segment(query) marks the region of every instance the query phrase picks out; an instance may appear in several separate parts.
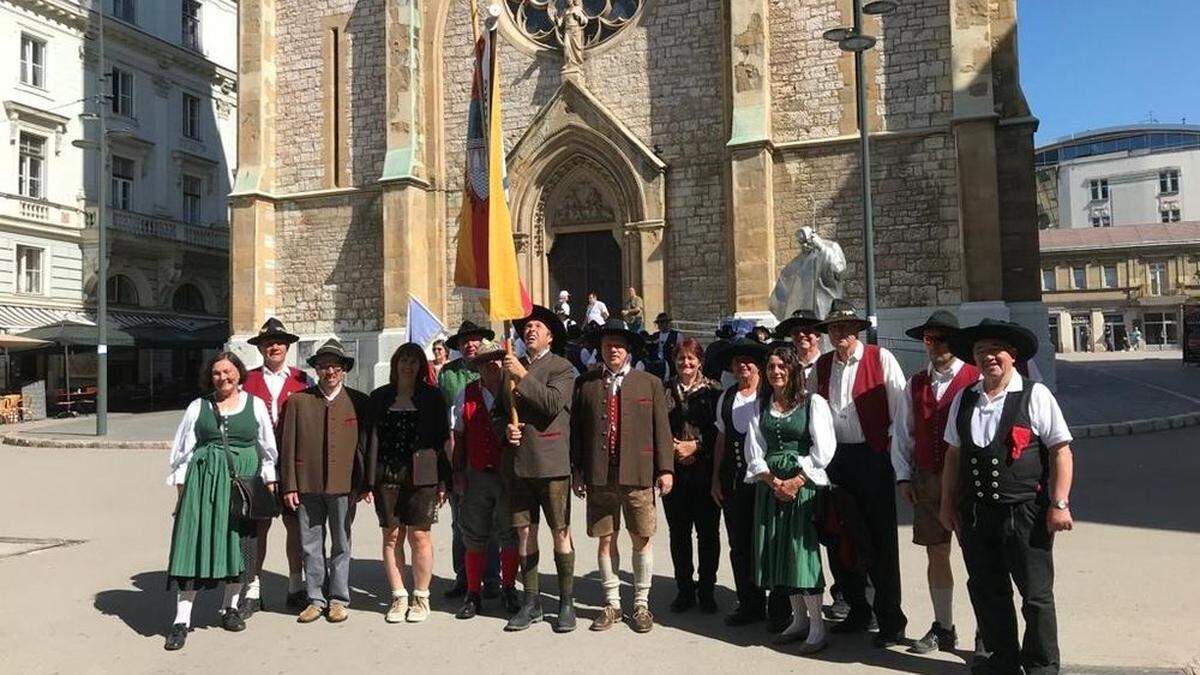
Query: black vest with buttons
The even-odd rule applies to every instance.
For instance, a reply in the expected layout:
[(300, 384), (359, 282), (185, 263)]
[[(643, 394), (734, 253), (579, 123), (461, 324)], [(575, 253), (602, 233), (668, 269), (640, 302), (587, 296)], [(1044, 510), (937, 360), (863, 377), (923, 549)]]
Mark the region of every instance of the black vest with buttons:
[(724, 455), (721, 471), (724, 478), (726, 487), (734, 487), (741, 483), (747, 469), (744, 452), (745, 433), (739, 433), (736, 429), (733, 422), (733, 408), (739, 387), (735, 384), (726, 390), (720, 412), (724, 427)]
[[(974, 501), (979, 503), (1010, 504), (1025, 502), (1045, 494), (1049, 471), (1048, 454), (1040, 438), (1033, 434), (1029, 416), (1032, 382), (1023, 379), (1023, 389), (1015, 396), (1011, 393), (1006, 397), (996, 433), (988, 445), (981, 447), (975, 444), (971, 431), (971, 419), (980, 394), (974, 387), (963, 389), (956, 421), (960, 444), (960, 489), (964, 502)], [(1012, 460), (1011, 432), (1016, 425), (1030, 429), (1030, 436), (1018, 459)]]

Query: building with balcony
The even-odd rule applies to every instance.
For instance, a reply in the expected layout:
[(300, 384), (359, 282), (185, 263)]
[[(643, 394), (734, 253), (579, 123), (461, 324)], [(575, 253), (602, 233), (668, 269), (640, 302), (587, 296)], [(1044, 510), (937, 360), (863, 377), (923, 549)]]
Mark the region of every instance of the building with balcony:
[[(155, 405), (167, 403), (173, 388), (190, 394), (203, 352), (225, 342), (229, 296), (227, 201), (236, 151), (236, 54), (237, 6), (233, 0), (0, 0), (0, 54), (0, 91), (9, 141), (0, 148), (0, 249), (0, 332), (19, 333), (64, 322), (94, 326), (99, 257), (97, 216), (103, 206), (107, 234), (110, 368), (113, 407), (119, 410), (124, 399), (139, 404), (149, 389), (159, 392)], [(13, 360), (9, 380), (44, 378), (50, 391), (65, 381), (62, 360), (55, 353), (30, 353)], [(78, 347), (70, 362), (72, 385), (84, 386), (95, 377), (95, 345)], [(106, 158), (99, 157), (101, 106), (107, 143)], [(107, 188), (106, 204), (99, 204), (101, 184)]]

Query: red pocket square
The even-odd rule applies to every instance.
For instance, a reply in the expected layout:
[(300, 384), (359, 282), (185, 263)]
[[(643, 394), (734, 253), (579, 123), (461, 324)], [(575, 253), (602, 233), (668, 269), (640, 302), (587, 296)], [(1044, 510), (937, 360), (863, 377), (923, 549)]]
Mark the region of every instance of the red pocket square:
[(1024, 450), (1027, 446), (1032, 436), (1032, 430), (1028, 427), (1018, 426), (1014, 425), (1011, 430), (1009, 441), (1010, 443), (1010, 457), (1011, 461), (1019, 460)]
[(644, 406), (650, 406), (653, 402), (652, 398), (646, 397), (648, 398), (641, 398), (637, 399), (637, 403)]

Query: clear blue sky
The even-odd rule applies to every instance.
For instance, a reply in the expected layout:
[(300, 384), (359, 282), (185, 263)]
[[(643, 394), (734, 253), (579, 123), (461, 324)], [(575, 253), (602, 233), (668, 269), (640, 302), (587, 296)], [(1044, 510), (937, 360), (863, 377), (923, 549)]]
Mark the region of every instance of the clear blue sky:
[(1035, 141), (1040, 145), (1069, 134), (1096, 128), (1150, 121), (1151, 114), (1160, 123), (1179, 123), (1185, 116), (1190, 124), (1200, 124), (1200, 53), (1196, 46), (1200, 31), (1200, 0), (1018, 0), (1018, 46), (1023, 89), (1034, 114), (1041, 122)]

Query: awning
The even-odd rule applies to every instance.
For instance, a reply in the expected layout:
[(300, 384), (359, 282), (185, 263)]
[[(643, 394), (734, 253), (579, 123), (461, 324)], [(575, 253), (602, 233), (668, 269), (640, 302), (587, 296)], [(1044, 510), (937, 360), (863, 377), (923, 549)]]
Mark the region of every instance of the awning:
[(44, 340), (20, 336), (16, 335), (0, 334), (0, 348), (10, 351), (20, 351), (48, 346), (50, 342)]
[[(155, 348), (217, 348), (223, 345), (229, 337), (228, 322), (223, 319), (180, 316), (176, 314), (151, 311), (121, 309), (108, 312), (107, 342), (110, 346), (119, 347), (141, 346)], [(95, 315), (91, 310), (78, 311), (52, 308), (0, 304), (0, 328), (23, 337), (60, 345), (79, 346), (95, 346), (97, 342)]]
[(33, 328), (54, 324), (64, 320), (85, 323), (91, 323), (82, 312), (71, 310), (43, 307), (35, 307), (16, 305), (0, 304), (0, 328), (4, 329), (11, 333), (20, 333)]
[[(98, 342), (98, 332), (96, 324), (88, 322), (62, 320), (57, 323), (36, 328), (21, 333), (22, 337), (32, 338), (52, 342), (61, 346), (96, 346)], [(110, 325), (106, 334), (106, 341), (109, 346), (118, 347), (129, 347), (134, 346), (134, 337), (125, 331)]]

